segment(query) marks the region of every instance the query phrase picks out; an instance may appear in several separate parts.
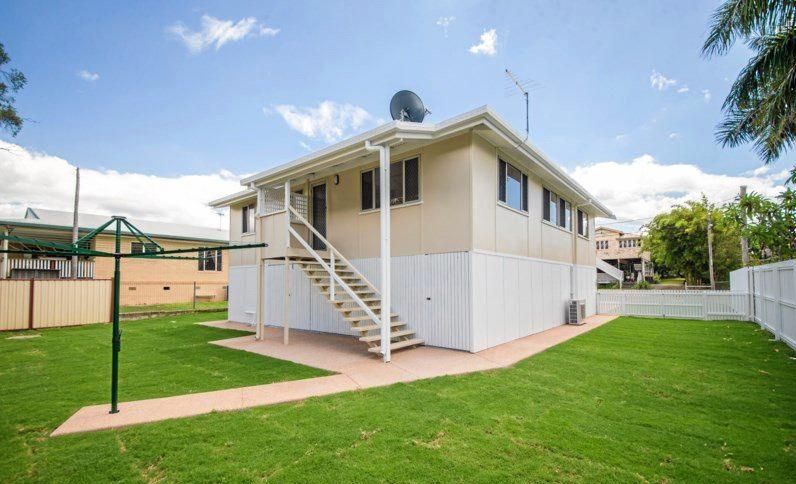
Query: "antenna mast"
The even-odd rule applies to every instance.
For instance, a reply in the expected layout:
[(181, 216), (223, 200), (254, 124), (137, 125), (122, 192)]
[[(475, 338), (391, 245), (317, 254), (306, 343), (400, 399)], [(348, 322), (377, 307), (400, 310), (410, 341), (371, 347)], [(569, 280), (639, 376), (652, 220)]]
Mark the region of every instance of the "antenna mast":
[(528, 140), (529, 134), (529, 94), (527, 90), (521, 84), (513, 73), (506, 67), (505, 72), (511, 81), (515, 84), (517, 88), (524, 97), (525, 101), (526, 115), (526, 135), (523, 143)]

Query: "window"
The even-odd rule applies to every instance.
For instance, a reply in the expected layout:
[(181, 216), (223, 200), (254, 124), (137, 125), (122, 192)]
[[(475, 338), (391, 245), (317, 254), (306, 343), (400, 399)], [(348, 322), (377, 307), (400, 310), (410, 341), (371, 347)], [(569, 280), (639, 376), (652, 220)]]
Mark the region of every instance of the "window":
[(255, 229), (255, 204), (251, 204), (242, 208), (242, 228), (241, 230), (243, 234), (254, 233)]
[(605, 240), (601, 240), (603, 241), (597, 241), (597, 248), (601, 250), (607, 250), (609, 247), (609, 241)]
[(222, 271), (222, 257), (223, 251), (210, 249), (210, 250), (200, 251), (198, 257), (198, 271)]
[(584, 212), (579, 209), (577, 211), (577, 233), (584, 237), (588, 237), (589, 235), (588, 219), (588, 215)]
[(134, 254), (153, 253), (157, 251), (157, 247), (155, 244), (151, 243), (131, 242), (131, 253)]
[(566, 201), (559, 197), (559, 210), (558, 225), (566, 230), (570, 231), (572, 227), (571, 214), (571, 207), (570, 202)]
[(543, 219), (553, 224), (568, 230), (572, 230), (572, 221), (571, 204), (548, 189), (543, 188)]
[(544, 220), (557, 225), (558, 213), (558, 205), (559, 199), (557, 195), (544, 187), (543, 192), (543, 216)]
[[(390, 205), (394, 206), (417, 201), (419, 200), (419, 157), (414, 157), (409, 159), (392, 162), (390, 168)], [(380, 208), (380, 178), (379, 167), (361, 172), (361, 210), (363, 211)]]
[(504, 161), (499, 159), (498, 182), (499, 187), (498, 194), (498, 199), (510, 207), (524, 212), (528, 211), (527, 191), (528, 189), (528, 180), (527, 176), (514, 166)]

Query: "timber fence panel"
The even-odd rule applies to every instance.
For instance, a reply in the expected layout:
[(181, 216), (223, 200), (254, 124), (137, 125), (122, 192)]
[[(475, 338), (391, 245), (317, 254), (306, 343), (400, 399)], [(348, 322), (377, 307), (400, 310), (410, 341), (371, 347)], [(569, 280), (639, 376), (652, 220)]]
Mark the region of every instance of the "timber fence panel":
[(29, 327), (30, 315), (30, 291), (31, 280), (24, 280), (0, 279), (0, 330), (14, 330), (25, 329)]

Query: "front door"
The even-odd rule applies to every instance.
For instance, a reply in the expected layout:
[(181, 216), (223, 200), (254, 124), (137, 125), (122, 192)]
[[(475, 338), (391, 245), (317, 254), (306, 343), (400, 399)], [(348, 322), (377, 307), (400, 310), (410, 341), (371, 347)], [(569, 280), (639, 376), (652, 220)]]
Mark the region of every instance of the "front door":
[[(326, 236), (327, 210), (326, 189), (326, 184), (313, 185), (311, 189), (312, 199), (312, 213), (311, 222), (314, 228), (325, 238)], [(326, 245), (313, 234), (312, 241), (312, 248), (316, 250), (326, 250)]]

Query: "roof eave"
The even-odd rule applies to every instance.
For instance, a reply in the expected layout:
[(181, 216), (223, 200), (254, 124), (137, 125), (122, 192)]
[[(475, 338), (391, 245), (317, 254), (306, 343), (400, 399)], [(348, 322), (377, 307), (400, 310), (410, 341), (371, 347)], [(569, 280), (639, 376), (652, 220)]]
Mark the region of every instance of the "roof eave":
[(220, 208), (251, 199), (256, 198), (256, 191), (252, 189), (248, 188), (247, 189), (216, 199), (208, 203), (211, 208)]

